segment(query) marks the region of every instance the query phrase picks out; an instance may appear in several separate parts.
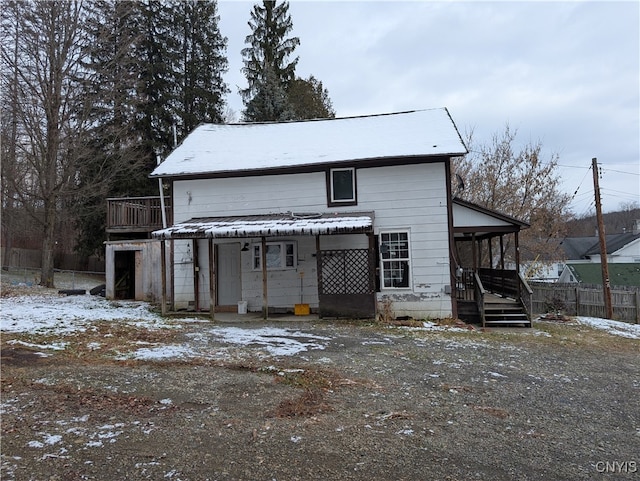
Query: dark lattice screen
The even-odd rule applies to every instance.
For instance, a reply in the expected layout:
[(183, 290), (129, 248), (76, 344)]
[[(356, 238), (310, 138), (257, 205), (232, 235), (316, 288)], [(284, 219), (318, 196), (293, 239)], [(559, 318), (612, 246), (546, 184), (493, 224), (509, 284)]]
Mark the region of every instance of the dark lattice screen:
[(332, 295), (333, 294), (370, 294), (374, 292), (375, 287), (372, 270), (370, 267), (370, 252), (366, 249), (358, 249), (356, 250), (328, 250), (320, 252), (321, 276), (321, 290), (320, 294)]

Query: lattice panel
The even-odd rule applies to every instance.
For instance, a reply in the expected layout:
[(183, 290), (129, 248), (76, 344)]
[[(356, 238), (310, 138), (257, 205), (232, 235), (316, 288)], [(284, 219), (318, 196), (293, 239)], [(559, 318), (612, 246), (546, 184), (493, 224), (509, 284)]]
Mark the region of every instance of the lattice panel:
[(374, 292), (374, 283), (373, 274), (370, 268), (370, 252), (366, 249), (359, 249), (357, 250), (335, 250), (321, 251), (320, 255), (321, 269), (321, 294), (333, 295), (336, 294), (369, 294)]

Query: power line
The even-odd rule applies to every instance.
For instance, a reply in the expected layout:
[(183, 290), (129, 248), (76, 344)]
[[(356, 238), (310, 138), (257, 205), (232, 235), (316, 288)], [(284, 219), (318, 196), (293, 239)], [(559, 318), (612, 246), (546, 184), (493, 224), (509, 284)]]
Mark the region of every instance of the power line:
[(629, 175), (633, 175), (640, 176), (640, 173), (631, 172), (621, 171), (613, 169), (605, 168), (600, 167), (600, 170), (606, 172), (614, 172)]

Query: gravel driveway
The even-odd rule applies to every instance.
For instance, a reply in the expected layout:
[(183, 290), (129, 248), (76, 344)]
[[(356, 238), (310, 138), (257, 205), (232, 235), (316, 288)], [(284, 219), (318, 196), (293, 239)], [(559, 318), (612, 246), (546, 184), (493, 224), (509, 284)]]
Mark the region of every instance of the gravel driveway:
[[(547, 480), (640, 479), (640, 341), (613, 336), (575, 323), (536, 323), (534, 329), (471, 331), (453, 329), (441, 331), (340, 322), (192, 323), (173, 329), (155, 329), (106, 321), (63, 336), (64, 348), (41, 353), (40, 345), (54, 345), (62, 338), (47, 334), (2, 334), (2, 480), (369, 480)], [(174, 355), (153, 356), (159, 349)]]

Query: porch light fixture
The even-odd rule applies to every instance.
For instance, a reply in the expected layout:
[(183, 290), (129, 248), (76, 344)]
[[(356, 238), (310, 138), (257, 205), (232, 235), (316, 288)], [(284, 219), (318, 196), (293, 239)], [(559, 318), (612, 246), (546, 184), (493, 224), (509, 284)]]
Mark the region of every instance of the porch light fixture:
[(244, 243), (243, 248), (242, 246), (241, 251), (245, 252), (249, 250), (249, 243)]

